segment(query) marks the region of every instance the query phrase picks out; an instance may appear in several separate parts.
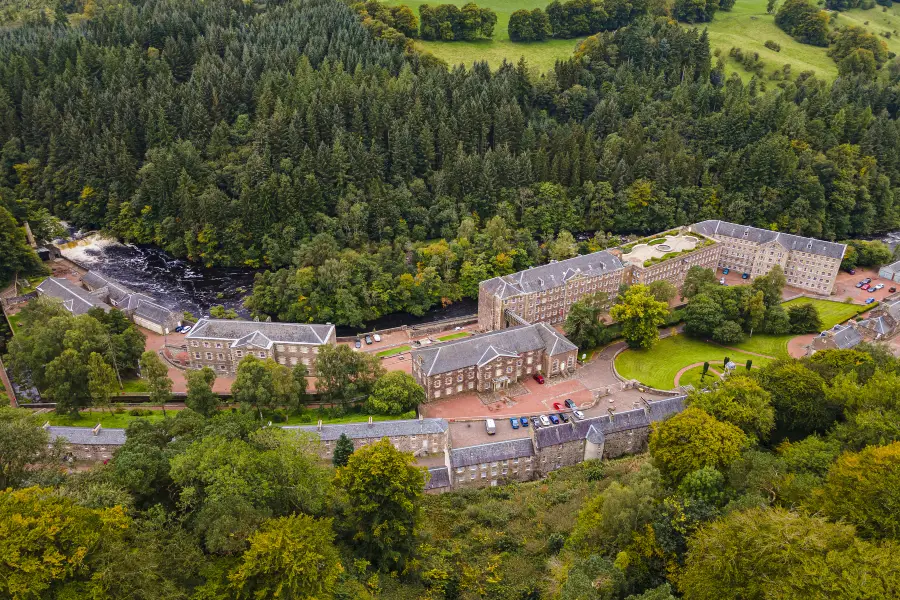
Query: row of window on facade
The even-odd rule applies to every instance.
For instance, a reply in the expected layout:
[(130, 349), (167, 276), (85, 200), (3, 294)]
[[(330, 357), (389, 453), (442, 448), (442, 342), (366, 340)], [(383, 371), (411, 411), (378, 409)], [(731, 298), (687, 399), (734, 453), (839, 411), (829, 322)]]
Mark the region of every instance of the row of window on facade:
[[(318, 346), (306, 346), (286, 345), (278, 344), (276, 348), (278, 352), (300, 353), (305, 354), (311, 353), (315, 354), (318, 353)], [(208, 341), (202, 341), (202, 347), (209, 348), (223, 349), (226, 345), (221, 342), (216, 342), (212, 343)], [(191, 344), (192, 347), (200, 347), (201, 342), (192, 339)], [(238, 350), (234, 352), (238, 356), (242, 356), (242, 351)], [(248, 354), (253, 352), (248, 351)]]

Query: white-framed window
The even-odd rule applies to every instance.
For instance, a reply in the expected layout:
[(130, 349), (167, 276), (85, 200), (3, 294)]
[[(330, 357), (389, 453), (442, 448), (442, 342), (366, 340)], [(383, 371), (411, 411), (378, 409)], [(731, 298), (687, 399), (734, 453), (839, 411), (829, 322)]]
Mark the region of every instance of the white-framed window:
[(309, 347), (306, 346), (302, 346), (301, 349), (301, 353), (303, 353), (305, 354), (309, 353)]
[(215, 348), (220, 349), (223, 347), (222, 344), (223, 343), (217, 342), (215, 344)]
[(280, 344), (276, 346), (278, 352), (284, 352), (285, 350), (285, 349), (284, 345)]
[(210, 347), (210, 343), (206, 341), (203, 342), (203, 346), (204, 348), (208, 348)]
[(290, 346), (289, 345), (288, 350), (290, 353), (296, 353), (297, 351), (297, 347), (295, 346)]
[(212, 353), (210, 352), (206, 352), (206, 359), (208, 360), (212, 360)]
[(238, 357), (242, 357), (243, 356), (243, 352), (244, 351), (239, 350), (235, 351), (235, 355)]
[(217, 359), (220, 360), (224, 360), (224, 354), (222, 353), (217, 353)]
[(195, 352), (194, 355), (196, 359), (201, 359), (201, 353), (199, 352)]
[(258, 356), (261, 358), (266, 358), (266, 352), (262, 351), (260, 351), (259, 353), (258, 351)]

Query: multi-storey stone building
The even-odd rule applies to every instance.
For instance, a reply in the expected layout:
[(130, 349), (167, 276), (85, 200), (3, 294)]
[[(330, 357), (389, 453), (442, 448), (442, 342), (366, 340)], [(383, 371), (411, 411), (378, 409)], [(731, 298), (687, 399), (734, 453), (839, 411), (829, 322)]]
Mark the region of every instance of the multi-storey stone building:
[(694, 266), (715, 269), (718, 263), (721, 250), (720, 245), (713, 240), (697, 234), (687, 234), (682, 231), (673, 231), (622, 247), (619, 251), (624, 265), (623, 282), (629, 284), (647, 284), (663, 280), (668, 281), (677, 288), (681, 288), (688, 270)]
[(309, 432), (316, 435), (322, 443), (321, 456), (326, 459), (331, 459), (337, 440), (343, 434), (349, 437), (357, 449), (386, 438), (400, 451), (412, 453), (417, 456), (446, 453), (449, 442), (449, 424), (445, 419), (422, 418), (409, 420), (380, 421), (364, 423), (352, 423), (336, 425), (287, 426), (283, 429)]
[(599, 292), (605, 292), (611, 297), (616, 294), (623, 279), (623, 264), (618, 257), (609, 252), (602, 251), (557, 262), (480, 282), (478, 303), (479, 327), (482, 331), (492, 331), (516, 324), (543, 322), (554, 324), (564, 321), (572, 304), (585, 296)]
[(534, 460), (534, 447), (530, 437), (510, 440), (452, 449), (450, 455), (451, 486), (455, 488), (492, 486), (519, 481), (528, 481), (535, 477)]
[(449, 397), (460, 393), (477, 391), (482, 392), (504, 389), (511, 383), (539, 372), (549, 378), (575, 369), (577, 347), (544, 322), (531, 325), (519, 326), (448, 342), (416, 350), (411, 353), (413, 378), (425, 389), (427, 401)]
[(750, 279), (766, 274), (776, 265), (780, 265), (785, 273), (788, 285), (804, 289), (820, 295), (830, 295), (847, 245), (715, 220), (710, 220), (695, 224), (691, 227), (693, 231), (718, 241), (722, 246), (718, 267), (748, 274)]
[(80, 427), (50, 426), (49, 422), (43, 426), (49, 434), (51, 442), (55, 442), (60, 437), (65, 443), (66, 454), (70, 459), (95, 462), (111, 459), (116, 450), (124, 444), (126, 439), (125, 429), (104, 429), (98, 424), (95, 428)]
[(262, 359), (271, 358), (281, 365), (292, 367), (298, 364), (306, 365), (310, 375), (315, 375), (315, 359), (321, 346), (335, 343), (335, 326), (323, 325), (226, 320), (222, 319), (201, 319), (185, 337), (191, 367), (197, 369), (208, 366), (219, 374), (232, 375), (236, 373), (237, 366), (244, 357), (252, 355)]
[(75, 284), (64, 278), (49, 277), (35, 288), (39, 295), (57, 299), (62, 302), (64, 308), (76, 316), (84, 314), (93, 308), (99, 308), (108, 312), (112, 307)]
[(82, 278), (81, 283), (90, 291), (91, 295), (126, 313), (137, 325), (159, 334), (169, 334), (182, 323), (182, 314), (158, 304), (154, 299), (146, 295), (132, 290), (96, 271), (88, 271)]

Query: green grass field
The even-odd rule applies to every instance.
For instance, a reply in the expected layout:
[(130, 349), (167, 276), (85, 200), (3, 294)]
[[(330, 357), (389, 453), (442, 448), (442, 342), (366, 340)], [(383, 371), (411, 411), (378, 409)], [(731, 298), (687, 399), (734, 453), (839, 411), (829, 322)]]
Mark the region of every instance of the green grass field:
[(873, 307), (862, 305), (806, 298), (797, 298), (782, 304), (785, 310), (795, 305), (810, 303), (816, 307), (822, 322), (823, 329), (827, 329), (854, 317), (861, 313), (871, 309)]
[(711, 364), (710, 370), (701, 384), (702, 366), (695, 367), (683, 373), (679, 382), (680, 386), (691, 385), (696, 389), (700, 389), (708, 387), (720, 379), (717, 373), (721, 373), (721, 369), (714, 369)]
[(627, 379), (635, 379), (651, 387), (659, 389), (673, 389), (674, 379), (679, 370), (688, 365), (708, 361), (717, 368), (721, 366), (726, 355), (741, 368), (749, 358), (754, 365), (761, 366), (770, 363), (769, 359), (738, 352), (681, 335), (661, 339), (650, 351), (625, 350), (616, 358), (615, 367), (619, 374)]
[(391, 348), (377, 352), (375, 356), (380, 358), (393, 356), (409, 350), (412, 348), (408, 345), (403, 345), (397, 347)]
[[(505, 59), (515, 64), (523, 56), (529, 66), (543, 72), (551, 71), (557, 59), (568, 59), (572, 54), (574, 49), (584, 38), (565, 40), (548, 40), (543, 42), (515, 43), (510, 41), (507, 30), (510, 15), (517, 10), (522, 9), (546, 8), (550, 0), (488, 0), (476, 2), (479, 7), (490, 8), (496, 12), (498, 18), (492, 39), (466, 42), (417, 41), (421, 47), (452, 66), (460, 64), (470, 67), (474, 61), (487, 61), (491, 68), (497, 68)], [(418, 14), (418, 9), (421, 4), (439, 4), (447, 2), (430, 2), (426, 0), (386, 0), (387, 5), (407, 5)], [(461, 7), (465, 1), (451, 2)]]
[(451, 334), (443, 336), (437, 338), (437, 340), (442, 342), (449, 341), (466, 337), (470, 335), (470, 332), (462, 331), (464, 332), (458, 332)]
[(777, 358), (786, 358), (789, 356), (787, 348), (788, 341), (794, 337), (792, 334), (779, 336), (760, 334), (754, 334), (753, 336), (734, 346), (735, 347), (748, 352), (753, 352)]

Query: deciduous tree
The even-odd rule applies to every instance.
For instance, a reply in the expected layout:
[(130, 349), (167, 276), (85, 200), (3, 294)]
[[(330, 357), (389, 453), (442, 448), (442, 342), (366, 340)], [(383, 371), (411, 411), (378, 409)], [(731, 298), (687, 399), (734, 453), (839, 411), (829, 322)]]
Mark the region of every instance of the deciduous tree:
[(184, 372), (187, 385), (187, 395), (185, 399), (185, 403), (187, 407), (207, 417), (212, 416), (217, 409), (219, 402), (219, 396), (211, 390), (216, 378), (215, 372), (210, 367), (204, 367), (199, 370), (189, 370)]
[(650, 349), (659, 337), (658, 327), (664, 324), (669, 311), (666, 304), (655, 299), (644, 285), (636, 285), (629, 288), (625, 293), (621, 302), (613, 306), (610, 312), (611, 317), (621, 324), (623, 336), (632, 348)]
[(168, 369), (165, 364), (154, 351), (147, 350), (141, 356), (140, 363), (142, 375), (147, 381), (150, 392), (150, 401), (161, 406), (165, 416), (165, 404), (171, 401), (171, 392), (173, 383), (168, 376)]
[(401, 371), (391, 371), (381, 376), (376, 382), (372, 393), (366, 403), (366, 410), (371, 413), (376, 414), (398, 415), (413, 410), (421, 403), (425, 402), (425, 393), (423, 388), (417, 383), (413, 377)]

